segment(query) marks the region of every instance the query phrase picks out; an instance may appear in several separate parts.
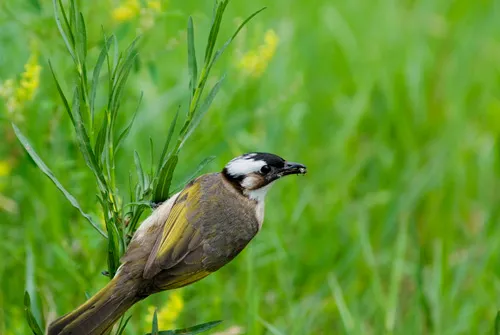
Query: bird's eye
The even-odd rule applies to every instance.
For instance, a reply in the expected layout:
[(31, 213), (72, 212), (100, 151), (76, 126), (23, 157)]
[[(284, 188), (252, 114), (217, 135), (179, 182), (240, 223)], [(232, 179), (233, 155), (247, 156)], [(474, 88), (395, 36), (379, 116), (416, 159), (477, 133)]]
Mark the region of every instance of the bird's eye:
[(270, 172), (271, 170), (270, 166), (268, 165), (264, 165), (260, 170), (260, 171), (262, 174), (266, 174)]

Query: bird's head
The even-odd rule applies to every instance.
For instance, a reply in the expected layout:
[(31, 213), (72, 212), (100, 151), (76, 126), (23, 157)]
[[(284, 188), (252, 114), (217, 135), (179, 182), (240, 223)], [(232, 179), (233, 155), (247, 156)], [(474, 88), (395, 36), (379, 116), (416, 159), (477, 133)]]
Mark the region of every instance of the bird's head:
[(283, 176), (295, 174), (306, 174), (307, 171), (306, 166), (298, 163), (289, 162), (278, 156), (273, 154), (267, 153), (254, 152), (245, 154), (237, 157), (227, 163), (222, 172), (224, 176), (236, 186), (242, 193), (250, 198), (260, 201), (264, 199), (266, 193), (272, 183)]

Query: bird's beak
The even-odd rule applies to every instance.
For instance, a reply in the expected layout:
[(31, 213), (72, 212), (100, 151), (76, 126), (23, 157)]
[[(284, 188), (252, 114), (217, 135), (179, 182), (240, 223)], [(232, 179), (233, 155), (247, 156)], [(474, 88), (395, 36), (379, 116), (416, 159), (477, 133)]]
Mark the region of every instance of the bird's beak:
[(281, 176), (282, 176), (294, 174), (300, 175), (299, 174), (303, 175), (307, 173), (307, 169), (305, 165), (299, 163), (291, 162), (286, 162), (284, 167), (280, 172)]

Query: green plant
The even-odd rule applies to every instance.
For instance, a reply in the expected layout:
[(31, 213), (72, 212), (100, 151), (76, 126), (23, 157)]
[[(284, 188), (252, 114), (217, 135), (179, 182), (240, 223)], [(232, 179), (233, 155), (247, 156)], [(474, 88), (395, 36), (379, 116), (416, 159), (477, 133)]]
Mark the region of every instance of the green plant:
[[(152, 204), (164, 201), (170, 197), (172, 177), (177, 164), (182, 147), (197, 126), (215, 98), (224, 79), (223, 75), (206, 95), (203, 94), (212, 68), (223, 53), (247, 22), (265, 8), (260, 9), (244, 20), (231, 37), (215, 52), (215, 48), (223, 15), (230, 0), (222, 0), (215, 3), (214, 14), (205, 50), (201, 71), (199, 75), (194, 39), (194, 27), (192, 17), (188, 19), (187, 35), (188, 42), (189, 96), (187, 112), (181, 128), (174, 141), (174, 134), (178, 123), (180, 107), (173, 118), (160, 156), (156, 163), (153, 154), (153, 144), (151, 140), (151, 167), (155, 164), (156, 168), (146, 172), (138, 152), (134, 152), (134, 162), (138, 180), (133, 187), (131, 179), (130, 202), (125, 205), (119, 203), (121, 193), (117, 187), (115, 174), (116, 158), (121, 145), (129, 133), (135, 119), (139, 106), (124, 129), (117, 129), (117, 122), (123, 97), (123, 91), (138, 55), (137, 46), (140, 38), (135, 39), (124, 52), (119, 52), (116, 36), (104, 36), (103, 45), (90, 76), (87, 54), (87, 37), (85, 20), (74, 0), (69, 0), (69, 8), (65, 8), (61, 0), (53, 0), (55, 19), (58, 29), (74, 65), (75, 83), (70, 100), (58, 79), (53, 65), (49, 62), (50, 69), (63, 104), (73, 126), (80, 151), (95, 179), (98, 191), (97, 198), (102, 208), (106, 229), (106, 233), (100, 229), (94, 217), (83, 210), (74, 196), (67, 191), (32, 147), (29, 141), (15, 124), (12, 125), (17, 137), (40, 170), (48, 177), (70, 202), (89, 222), (102, 237), (107, 239), (107, 251), (108, 269), (106, 273), (110, 278), (114, 276), (120, 264), (120, 259), (127, 247), (137, 227), (143, 211)], [(211, 328), (220, 322), (214, 322), (196, 326), (190, 329), (175, 331), (159, 331), (155, 325), (156, 313), (153, 322), (153, 334), (194, 334)], [(40, 328), (30, 310), (30, 299), (27, 292), (25, 298), (25, 306), (28, 323), (34, 334), (40, 334)], [(106, 91), (102, 88), (103, 68), (107, 77), (107, 103), (100, 109), (96, 104), (97, 92)], [(129, 320), (122, 318), (118, 327), (117, 334), (121, 334)], [(210, 157), (202, 161), (193, 174), (196, 175), (212, 158)], [(171, 142), (175, 144), (171, 149)]]

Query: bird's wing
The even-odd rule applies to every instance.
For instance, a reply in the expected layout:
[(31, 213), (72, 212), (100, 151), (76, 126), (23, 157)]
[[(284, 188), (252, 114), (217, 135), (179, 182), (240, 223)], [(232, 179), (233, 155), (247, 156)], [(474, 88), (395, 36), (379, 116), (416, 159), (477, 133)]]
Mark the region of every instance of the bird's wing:
[[(200, 183), (195, 181), (189, 185), (180, 193), (170, 211), (162, 230), (160, 230), (152, 250), (148, 258), (143, 274), (144, 278), (148, 279), (153, 277), (163, 270), (169, 269), (175, 266), (185, 259), (189, 254), (191, 259), (196, 255), (196, 261), (199, 265), (199, 269), (190, 267), (189, 271), (191, 275), (198, 270), (202, 270), (201, 265), (203, 258), (202, 248), (200, 248), (202, 241), (201, 235), (195, 222), (199, 217), (199, 211), (201, 195), (201, 190)], [(178, 275), (183, 276), (183, 271), (176, 271)], [(180, 281), (185, 279), (178, 278)]]

